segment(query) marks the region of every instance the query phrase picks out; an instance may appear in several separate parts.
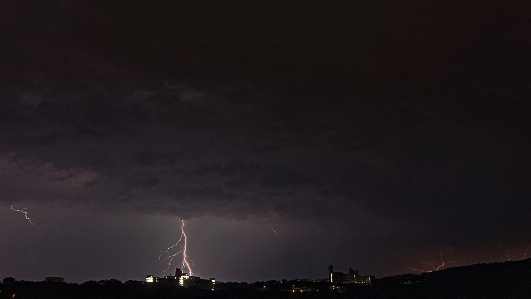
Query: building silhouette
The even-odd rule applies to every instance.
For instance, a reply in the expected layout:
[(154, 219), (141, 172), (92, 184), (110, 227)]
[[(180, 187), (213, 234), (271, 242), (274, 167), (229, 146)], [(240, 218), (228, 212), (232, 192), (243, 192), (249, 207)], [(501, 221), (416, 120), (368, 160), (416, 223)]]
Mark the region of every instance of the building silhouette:
[(162, 278), (151, 275), (146, 275), (146, 283), (160, 283), (172, 285), (179, 285), (184, 288), (195, 287), (204, 289), (215, 290), (216, 282), (215, 278), (206, 279), (202, 279), (197, 276), (191, 276), (186, 273), (183, 273), (180, 268), (176, 268), (175, 272), (175, 276), (170, 275)]
[(359, 284), (371, 285), (371, 279), (374, 279), (374, 276), (366, 275), (368, 276), (360, 276), (357, 269), (355, 270), (349, 267), (349, 273), (338, 272), (334, 272), (333, 265), (329, 265), (328, 270), (329, 274), (328, 279), (330, 283), (344, 284), (348, 284), (352, 283)]

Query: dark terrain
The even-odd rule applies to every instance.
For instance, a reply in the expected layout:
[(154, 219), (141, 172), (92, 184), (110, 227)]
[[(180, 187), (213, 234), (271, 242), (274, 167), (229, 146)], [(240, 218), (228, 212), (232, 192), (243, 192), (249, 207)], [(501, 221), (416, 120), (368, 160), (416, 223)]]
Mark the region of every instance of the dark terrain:
[[(124, 283), (114, 279), (86, 282), (82, 284), (17, 281), (13, 278), (7, 276), (0, 285), (1, 290), (0, 298), (70, 298), (74, 299), (103, 298), (260, 298), (484, 298), (530, 298), (531, 290), (531, 259), (500, 263), (480, 264), (445, 269), (437, 272), (418, 274), (407, 274), (375, 279), (372, 286), (345, 285), (346, 293), (342, 294), (328, 292), (329, 283), (320, 283), (297, 281), (285, 281), (281, 283), (276, 281), (247, 283), (219, 283), (216, 291), (205, 290), (196, 288), (185, 288), (157, 283), (148, 284), (138, 281), (128, 281)], [(313, 288), (315, 292), (299, 293), (292, 293), (291, 286), (300, 287), (306, 286)], [(268, 290), (260, 290), (263, 285), (268, 285)]]

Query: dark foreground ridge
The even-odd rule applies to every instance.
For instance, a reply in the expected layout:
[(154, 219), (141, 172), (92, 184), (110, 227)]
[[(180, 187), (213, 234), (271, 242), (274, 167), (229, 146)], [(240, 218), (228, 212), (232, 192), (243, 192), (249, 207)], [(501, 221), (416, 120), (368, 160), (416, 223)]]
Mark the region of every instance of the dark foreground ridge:
[(530, 298), (531, 290), (531, 259), (500, 263), (480, 264), (445, 269), (440, 271), (420, 274), (407, 274), (376, 279), (370, 285), (350, 284), (338, 285), (328, 281), (314, 282), (303, 280), (258, 282), (250, 283), (219, 282), (214, 291), (195, 287), (185, 288), (177, 285), (161, 284), (151, 284), (140, 281), (128, 281), (124, 283), (114, 279), (86, 282), (82, 284), (66, 283), (51, 279), (46, 282), (17, 281), (13, 278), (4, 278), (0, 287), (0, 298), (37, 298), (41, 299), (54, 298), (88, 299), (93, 298), (165, 299), (170, 298), (484, 298)]

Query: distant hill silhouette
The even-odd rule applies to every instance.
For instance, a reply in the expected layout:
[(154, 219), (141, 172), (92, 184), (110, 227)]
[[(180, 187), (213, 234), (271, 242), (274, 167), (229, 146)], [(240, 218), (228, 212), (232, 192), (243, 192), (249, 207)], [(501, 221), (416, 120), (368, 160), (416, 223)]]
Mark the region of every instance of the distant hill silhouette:
[(531, 258), (526, 260), (473, 265), (449, 268), (438, 271), (418, 275), (408, 274), (379, 279), (371, 293), (367, 298), (480, 298), (484, 299), (493, 298), (531, 298)]
[[(12, 298), (15, 293), (15, 298), (40, 299), (52, 298), (56, 299), (67, 298), (71, 299), (112, 298), (147, 299), (186, 298), (264, 298), (357, 298), (361, 299), (398, 298), (418, 299), (423, 298), (479, 298), (483, 299), (496, 298), (518, 299), (531, 298), (531, 258), (526, 260), (485, 264), (478, 264), (444, 269), (439, 271), (420, 274), (406, 274), (375, 279), (372, 286), (345, 285), (347, 293), (343, 294), (323, 292), (293, 293), (289, 291), (273, 290), (264, 291), (259, 289), (263, 286), (263, 282), (249, 283), (225, 283), (223, 290), (212, 291), (159, 284), (145, 284), (140, 281), (128, 281), (123, 283), (115, 279), (104, 280), (97, 282), (91, 281), (80, 284), (49, 282), (39, 282), (19, 281), (7, 276), (0, 285), (0, 299)], [(321, 286), (328, 283), (314, 283)]]

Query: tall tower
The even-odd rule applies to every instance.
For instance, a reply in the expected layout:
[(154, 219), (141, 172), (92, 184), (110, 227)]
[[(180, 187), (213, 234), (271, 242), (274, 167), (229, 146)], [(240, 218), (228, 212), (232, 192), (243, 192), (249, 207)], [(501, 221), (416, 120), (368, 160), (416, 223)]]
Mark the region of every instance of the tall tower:
[(177, 279), (182, 276), (183, 273), (182, 272), (180, 268), (176, 268), (175, 273), (175, 275), (176, 279)]
[(333, 282), (333, 265), (329, 265), (328, 267), (329, 277), (330, 282)]

